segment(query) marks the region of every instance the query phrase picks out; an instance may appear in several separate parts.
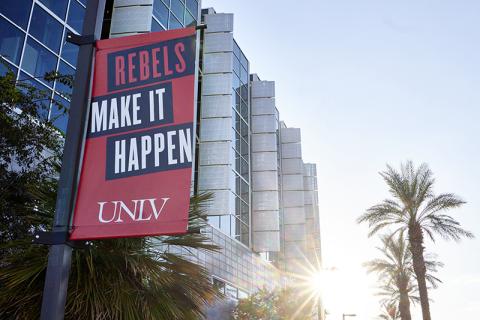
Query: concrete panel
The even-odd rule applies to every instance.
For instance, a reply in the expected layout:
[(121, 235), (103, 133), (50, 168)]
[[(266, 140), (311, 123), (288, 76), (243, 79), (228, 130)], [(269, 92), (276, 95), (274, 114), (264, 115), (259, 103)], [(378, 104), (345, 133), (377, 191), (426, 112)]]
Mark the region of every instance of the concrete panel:
[(231, 173), (230, 166), (222, 166), (199, 166), (198, 186), (199, 190), (204, 191), (212, 190), (229, 189), (229, 176)]
[(304, 203), (304, 192), (302, 191), (284, 191), (283, 194), (283, 203), (284, 207), (303, 207)]
[(282, 159), (282, 173), (285, 174), (302, 174), (303, 170), (303, 166), (302, 165), (303, 163), (301, 159)]
[(309, 205), (305, 205), (304, 208), (305, 213), (305, 217), (308, 219), (313, 219), (314, 211), (313, 206)]
[(315, 187), (314, 180), (315, 178), (310, 176), (304, 176), (304, 189), (307, 190), (314, 190), (314, 185)]
[(274, 170), (276, 171), (278, 167), (277, 153), (275, 152), (254, 152), (256, 153), (252, 153), (251, 159), (251, 163), (252, 171), (265, 171)]
[(151, 23), (153, 7), (150, 5), (145, 6), (139, 6), (117, 7), (113, 8), (110, 32), (112, 36), (121, 34), (126, 33), (139, 33), (150, 32), (151, 28)]
[(253, 172), (252, 175), (252, 191), (278, 191), (278, 176), (277, 171), (260, 171), (258, 172)]
[(251, 92), (252, 98), (267, 97), (275, 97), (275, 82), (273, 81), (257, 81), (251, 83)]
[[(299, 267), (300, 266), (305, 265), (304, 256), (306, 250), (306, 245), (305, 241), (300, 241), (296, 242), (285, 242), (284, 246), (285, 248), (285, 256), (287, 259), (290, 258), (299, 258), (303, 260), (301, 265), (297, 265), (297, 272)], [(289, 261), (291, 262), (287, 264), (289, 264), (293, 263), (293, 261)]]
[(262, 191), (260, 192), (256, 192), (252, 194), (252, 209), (256, 211), (269, 210), (277, 210), (279, 209), (279, 205), (278, 192), (276, 191)]
[(313, 203), (313, 191), (304, 191), (304, 197), (305, 199), (304, 204), (307, 205), (312, 205)]
[(287, 144), (283, 144), (281, 145), (282, 149), (282, 157), (283, 159), (292, 158), (300, 158), (302, 157), (301, 144), (299, 143), (289, 143)]
[(233, 52), (233, 33), (206, 33), (204, 39), (204, 53), (223, 52)]
[(201, 115), (202, 118), (223, 117), (232, 117), (232, 109), (231, 102), (232, 98), (231, 95), (215, 95), (211, 96), (202, 96)]
[(306, 225), (304, 224), (298, 224), (294, 225), (284, 225), (284, 231), (285, 241), (305, 241), (306, 237)]
[(227, 141), (225, 142), (204, 142), (200, 143), (199, 150), (199, 165), (216, 165), (220, 164), (227, 165), (231, 162), (230, 161), (231, 143)]
[(213, 195), (212, 198), (206, 207), (206, 214), (209, 215), (224, 215), (229, 213), (230, 211), (230, 196), (231, 192), (228, 190), (219, 190), (217, 191), (211, 191)]
[(304, 189), (303, 186), (303, 176), (302, 176), (298, 174), (294, 175), (283, 175), (282, 178), (282, 184), (283, 190), (297, 191), (301, 191)]
[(208, 26), (204, 33), (227, 32), (233, 32), (233, 27), (234, 15), (229, 13), (219, 13), (211, 15), (204, 15), (205, 23)]
[(252, 231), (280, 231), (279, 224), (279, 211), (252, 211)]
[(283, 211), (283, 218), (284, 224), (298, 224), (305, 223), (306, 219), (306, 217), (305, 212), (303, 207), (296, 207), (294, 208), (284, 208)]
[(212, 53), (204, 54), (204, 61), (203, 67), (204, 74), (213, 73), (224, 73), (231, 72), (233, 68), (232, 53), (228, 52), (223, 52), (219, 53)]
[(265, 231), (261, 232), (253, 232), (253, 250), (257, 252), (280, 252), (280, 243), (279, 232), (271, 231)]
[(271, 151), (276, 152), (277, 150), (277, 137), (276, 133), (269, 133), (255, 134), (255, 133), (251, 135), (251, 146), (252, 152), (262, 152)]
[(224, 73), (222, 74), (207, 74), (203, 76), (202, 89), (202, 95), (228, 95), (232, 93), (232, 73)]
[[(299, 128), (282, 128), (280, 131), (280, 139), (282, 144), (285, 143), (290, 143), (299, 142), (301, 141), (301, 137), (300, 130)], [(303, 172), (303, 167), (302, 170)]]
[(200, 142), (217, 141), (231, 141), (231, 132), (232, 118), (210, 118), (208, 119), (203, 119), (200, 128)]
[(276, 110), (275, 107), (275, 99), (273, 98), (252, 98), (252, 105), (251, 109), (252, 115), (256, 115), (271, 114), (275, 115)]
[(257, 133), (275, 133), (277, 129), (276, 123), (276, 119), (274, 115), (260, 115), (258, 116), (252, 116), (252, 132)]

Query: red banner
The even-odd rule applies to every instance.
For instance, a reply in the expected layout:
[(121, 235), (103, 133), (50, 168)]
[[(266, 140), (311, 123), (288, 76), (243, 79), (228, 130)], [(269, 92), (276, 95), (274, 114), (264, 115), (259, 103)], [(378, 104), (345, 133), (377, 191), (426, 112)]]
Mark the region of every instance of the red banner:
[(193, 123), (194, 119), (195, 51), (195, 27), (98, 41), (96, 45), (95, 65), (87, 135), (70, 240), (143, 236), (186, 233), (187, 228), (194, 141)]

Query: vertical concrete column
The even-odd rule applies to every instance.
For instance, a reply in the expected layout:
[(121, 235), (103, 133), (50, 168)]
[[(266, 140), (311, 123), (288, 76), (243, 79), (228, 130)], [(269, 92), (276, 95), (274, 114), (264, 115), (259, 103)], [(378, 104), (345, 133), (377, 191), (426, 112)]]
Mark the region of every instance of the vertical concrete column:
[(282, 123), (280, 130), (281, 160), (282, 166), (281, 170), (282, 186), (283, 193), (282, 197), (283, 221), (284, 258), (287, 271), (298, 271), (299, 266), (305, 265), (306, 243), (306, 216), (304, 208), (304, 201), (303, 163), (301, 152), (301, 140), (300, 129), (296, 128), (288, 128)]
[(153, 0), (115, 0), (113, 5), (112, 18), (110, 32), (110, 38), (112, 38), (149, 32), (151, 31), (151, 24), (153, 12)]
[(304, 200), (304, 207), (306, 216), (307, 258), (309, 258), (311, 262), (314, 266), (321, 267), (321, 253), (320, 232), (320, 228), (318, 204), (317, 176), (316, 173), (316, 165), (311, 163), (304, 163), (304, 189), (305, 195)]
[(232, 142), (232, 95), (233, 45), (233, 14), (214, 13), (212, 9), (211, 14), (204, 15), (205, 23), (208, 27), (205, 31), (203, 49), (203, 74), (201, 78), (202, 83), (201, 96), (202, 102), (200, 114), (199, 131), (200, 140), (199, 151), (198, 182), (198, 191), (203, 192), (212, 192), (214, 196), (212, 205), (209, 206), (207, 214), (212, 215), (221, 215), (230, 214), (235, 205), (231, 192), (232, 178), (232, 161), (233, 151), (231, 146)]
[(257, 81), (258, 77), (253, 77), (251, 84), (251, 130), (252, 134), (251, 143), (251, 157), (252, 165), (251, 169), (252, 181), (251, 185), (252, 191), (252, 209), (253, 249), (258, 252), (280, 252), (279, 202), (278, 169), (277, 157), (278, 153), (277, 146), (277, 136), (278, 124), (276, 118), (275, 95), (275, 83), (272, 81)]

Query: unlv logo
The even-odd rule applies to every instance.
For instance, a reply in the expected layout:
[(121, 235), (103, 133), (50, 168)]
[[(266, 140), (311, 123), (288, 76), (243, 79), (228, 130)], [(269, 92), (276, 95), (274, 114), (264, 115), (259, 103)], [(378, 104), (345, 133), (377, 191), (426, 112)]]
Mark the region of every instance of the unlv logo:
[(152, 219), (158, 220), (167, 203), (170, 198), (161, 198), (158, 204), (156, 202), (157, 198), (147, 199), (131, 200), (132, 204), (129, 206), (122, 201), (97, 202), (99, 207), (98, 212), (98, 221), (101, 223), (122, 223), (124, 222), (123, 218), (127, 218), (133, 221), (148, 221)]

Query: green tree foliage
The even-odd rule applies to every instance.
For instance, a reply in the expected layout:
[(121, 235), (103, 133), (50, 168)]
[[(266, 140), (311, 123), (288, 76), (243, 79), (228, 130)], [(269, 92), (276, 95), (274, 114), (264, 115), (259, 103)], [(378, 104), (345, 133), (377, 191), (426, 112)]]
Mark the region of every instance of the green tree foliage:
[(305, 294), (294, 289), (290, 288), (271, 290), (264, 289), (260, 290), (254, 294), (245, 299), (241, 299), (233, 312), (233, 319), (238, 320), (295, 320), (312, 319), (312, 313), (316, 303), (312, 302), (301, 307), (306, 298)]
[(400, 172), (388, 165), (386, 171), (380, 173), (389, 188), (390, 193), (393, 199), (388, 199), (370, 208), (358, 219), (359, 223), (366, 222), (370, 226), (370, 236), (387, 227), (395, 227), (395, 232), (404, 232), (408, 234), (409, 248), (412, 254), (413, 267), (417, 282), (422, 310), (423, 320), (431, 320), (426, 276), (427, 268), (424, 255), (425, 235), (435, 242), (435, 236), (439, 235), (445, 239), (459, 240), (463, 237), (472, 238), (473, 234), (463, 229), (454, 218), (444, 213), (448, 210), (457, 208), (466, 203), (454, 194), (450, 193), (435, 195), (433, 191), (434, 180), (432, 172), (425, 163), (416, 168), (412, 162), (409, 161), (401, 165)]
[[(56, 176), (59, 168), (63, 144), (60, 133), (47, 118), (50, 99), (46, 92), (37, 89), (27, 83), (20, 82), (16, 83), (14, 74), (10, 72), (0, 78), (0, 185), (3, 189), (0, 193), (0, 243), (28, 236), (36, 229), (43, 229), (49, 223), (51, 216), (50, 206), (55, 202), (56, 182)], [(60, 109), (65, 110), (64, 106), (57, 105)]]
[[(38, 319), (41, 303), (47, 260), (48, 246), (31, 244), (32, 234), (37, 230), (49, 230), (54, 211), (57, 183), (63, 144), (62, 134), (46, 119), (45, 110), (51, 102), (46, 94), (25, 83), (16, 83), (12, 72), (0, 78), (0, 184), (2, 188), (0, 195), (0, 238), (0, 319)], [(198, 195), (191, 198), (188, 235), (106, 240), (92, 242), (84, 248), (74, 249), (67, 296), (66, 319), (198, 319), (203, 317), (203, 311), (208, 303), (214, 302), (219, 295), (211, 283), (207, 271), (184, 256), (169, 253), (168, 246), (182, 247), (188, 250), (217, 250), (200, 231), (205, 224), (204, 210), (208, 204), (210, 195)], [(46, 74), (47, 79), (58, 78), (58, 74)]]

